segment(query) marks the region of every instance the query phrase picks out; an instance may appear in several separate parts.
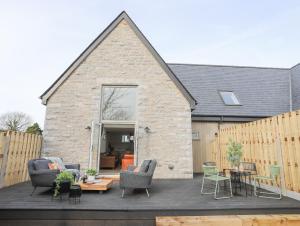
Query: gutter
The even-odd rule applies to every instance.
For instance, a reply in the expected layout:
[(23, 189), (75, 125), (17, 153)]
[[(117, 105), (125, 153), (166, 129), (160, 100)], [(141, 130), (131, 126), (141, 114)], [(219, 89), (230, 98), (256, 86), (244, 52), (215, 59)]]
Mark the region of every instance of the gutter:
[(254, 121), (265, 118), (270, 117), (272, 116), (234, 116), (214, 115), (192, 115), (192, 122), (249, 122)]

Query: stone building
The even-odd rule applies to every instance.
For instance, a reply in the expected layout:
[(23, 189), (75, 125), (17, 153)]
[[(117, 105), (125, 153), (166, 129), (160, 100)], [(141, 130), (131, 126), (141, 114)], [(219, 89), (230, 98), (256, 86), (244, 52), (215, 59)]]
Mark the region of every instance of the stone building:
[(298, 94), (298, 85), (292, 92), (291, 79), (299, 81), (299, 71), (296, 66), (292, 69), (180, 64), (166, 64), (126, 13), (122, 12), (85, 50), (41, 96), (42, 102), (46, 107), (44, 135), (43, 155), (62, 157), (67, 162), (79, 162), (83, 168), (93, 167), (100, 171), (111, 173), (118, 173), (126, 154), (133, 157), (132, 163), (138, 165), (145, 159), (156, 159), (158, 164), (155, 174), (155, 178), (191, 178), (194, 172), (201, 172), (201, 164), (206, 160), (207, 145), (220, 128), (234, 123), (251, 121), (295, 109), (291, 104), (300, 102), (292, 101), (293, 93)]

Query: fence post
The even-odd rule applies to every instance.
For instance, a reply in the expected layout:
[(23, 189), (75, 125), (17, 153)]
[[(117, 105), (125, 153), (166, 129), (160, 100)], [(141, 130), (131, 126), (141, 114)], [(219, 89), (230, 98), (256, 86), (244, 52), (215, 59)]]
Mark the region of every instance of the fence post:
[(221, 153), (221, 147), (220, 142), (221, 132), (220, 125), (221, 127), (220, 123), (218, 123), (218, 127), (217, 140), (217, 149), (218, 153), (216, 153), (218, 156), (219, 163), (219, 167), (221, 170), (222, 166), (221, 156), (222, 158)]
[(38, 136), (40, 144), (39, 151), (39, 156), (37, 157), (41, 158), (42, 157), (42, 153), (44, 142), (43, 143), (43, 138), (40, 134), (40, 136)]
[(0, 188), (4, 187), (5, 185), (5, 179), (7, 164), (8, 156), (9, 152), (10, 140), (10, 132), (6, 132), (3, 137), (4, 141), (3, 148), (3, 158), (1, 167), (0, 172)]
[(285, 179), (284, 166), (282, 150), (282, 145), (280, 137), (279, 127), (278, 116), (276, 116), (275, 129), (276, 127), (276, 140), (275, 138), (276, 145), (276, 149), (278, 160), (278, 165), (279, 165), (281, 170), (280, 171), (280, 180), (282, 192), (282, 194), (286, 196), (287, 194)]

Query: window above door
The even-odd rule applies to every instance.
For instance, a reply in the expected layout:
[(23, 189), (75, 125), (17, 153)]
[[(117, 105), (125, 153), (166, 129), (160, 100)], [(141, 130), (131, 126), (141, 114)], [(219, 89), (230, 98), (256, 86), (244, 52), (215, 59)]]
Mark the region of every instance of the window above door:
[(136, 117), (136, 86), (102, 86), (102, 98), (101, 110), (102, 120), (121, 121), (135, 121)]

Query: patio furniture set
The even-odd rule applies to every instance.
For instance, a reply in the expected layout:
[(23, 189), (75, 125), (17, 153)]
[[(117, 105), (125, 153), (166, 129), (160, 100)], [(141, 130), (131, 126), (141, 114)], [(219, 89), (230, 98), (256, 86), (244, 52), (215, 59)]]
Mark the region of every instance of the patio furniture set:
[[(230, 169), (223, 169), (221, 172), (217, 167), (215, 162), (205, 162), (203, 166), (204, 173), (202, 179), (201, 194), (213, 194), (215, 199), (221, 199), (230, 198), (234, 195), (239, 195), (238, 188), (241, 192), (243, 187), (245, 190), (246, 196), (248, 196), (248, 188), (250, 188), (251, 195), (253, 194), (258, 197), (278, 199), (282, 199), (280, 185), (277, 188), (276, 192), (270, 192), (262, 191), (260, 184), (260, 180), (266, 180), (271, 181), (273, 185), (277, 185), (276, 179), (280, 174), (280, 167), (276, 165), (270, 165), (270, 176), (262, 176), (258, 175), (255, 163), (245, 162), (241, 162), (238, 168)], [(96, 178), (92, 183), (88, 183), (80, 178), (80, 164), (64, 164), (62, 160), (58, 158), (41, 158), (28, 161), (28, 168), (33, 188), (32, 196), (37, 187), (47, 187), (54, 188), (57, 175), (63, 171), (70, 171), (74, 177), (77, 183), (71, 186), (71, 184), (60, 184), (61, 193), (60, 198), (64, 194), (69, 194), (69, 198), (73, 199), (75, 203), (80, 202), (80, 197), (83, 191), (98, 191), (102, 193), (108, 190), (112, 187), (113, 181), (111, 178), (104, 178), (99, 175)], [(119, 186), (122, 191), (121, 197), (124, 197), (126, 189), (145, 189), (147, 196), (150, 197), (149, 192), (149, 188), (151, 188), (153, 175), (157, 164), (156, 160), (144, 160), (140, 167), (129, 165), (127, 169), (120, 171)], [(49, 169), (49, 165), (54, 162), (58, 163), (60, 169)], [(220, 196), (219, 194), (222, 187), (224, 191), (229, 189), (229, 194)], [(203, 190), (208, 188), (208, 181), (213, 185), (213, 190), (206, 192)]]
[[(92, 182), (87, 182), (79, 178), (80, 172), (80, 164), (64, 164), (62, 160), (58, 158), (41, 158), (37, 159), (29, 160), (28, 165), (28, 170), (32, 185), (34, 188), (31, 194), (32, 196), (37, 187), (44, 187), (55, 188), (55, 181), (60, 172), (66, 171), (70, 171), (74, 177), (75, 181), (78, 181), (73, 185), (71, 186), (70, 182), (66, 183), (60, 183), (60, 199), (62, 199), (62, 195), (69, 194), (69, 198), (74, 200), (75, 203), (80, 202), (80, 197), (83, 191), (98, 191), (102, 193), (108, 190), (112, 187), (113, 181), (111, 178), (104, 178), (98, 179), (102, 176), (100, 175)], [(122, 190), (122, 199), (125, 193), (125, 189), (145, 189), (148, 197), (150, 197), (148, 188), (151, 188), (152, 183), (152, 179), (156, 166), (156, 160), (144, 160), (140, 167), (128, 166), (128, 169), (121, 171), (120, 176), (120, 187)], [(59, 169), (50, 169), (49, 165), (54, 162), (59, 163)]]
[[(241, 162), (239, 167), (230, 169), (224, 169), (220, 172), (218, 169), (215, 162), (205, 162), (203, 165), (204, 174), (202, 179), (201, 194), (213, 194), (215, 199), (221, 199), (230, 198), (234, 195), (240, 195), (237, 191), (239, 186), (240, 192), (244, 186), (245, 190), (246, 196), (248, 196), (248, 187), (250, 187), (251, 195), (254, 193), (255, 196), (263, 198), (280, 199), (282, 198), (281, 189), (281, 183), (277, 184), (277, 179), (280, 175), (280, 167), (277, 165), (270, 165), (270, 175), (266, 176), (258, 175), (255, 163), (247, 162)], [(276, 185), (276, 191), (272, 192), (262, 191), (260, 184), (260, 180), (265, 180), (269, 181), (274, 185)], [(229, 185), (229, 195), (225, 196), (218, 196), (219, 191), (220, 193), (221, 182), (223, 182), (224, 191), (227, 188), (226, 181)], [(210, 180), (214, 185), (214, 191), (208, 192), (204, 192), (205, 182)], [(234, 192), (233, 194), (232, 183), (234, 187)]]

